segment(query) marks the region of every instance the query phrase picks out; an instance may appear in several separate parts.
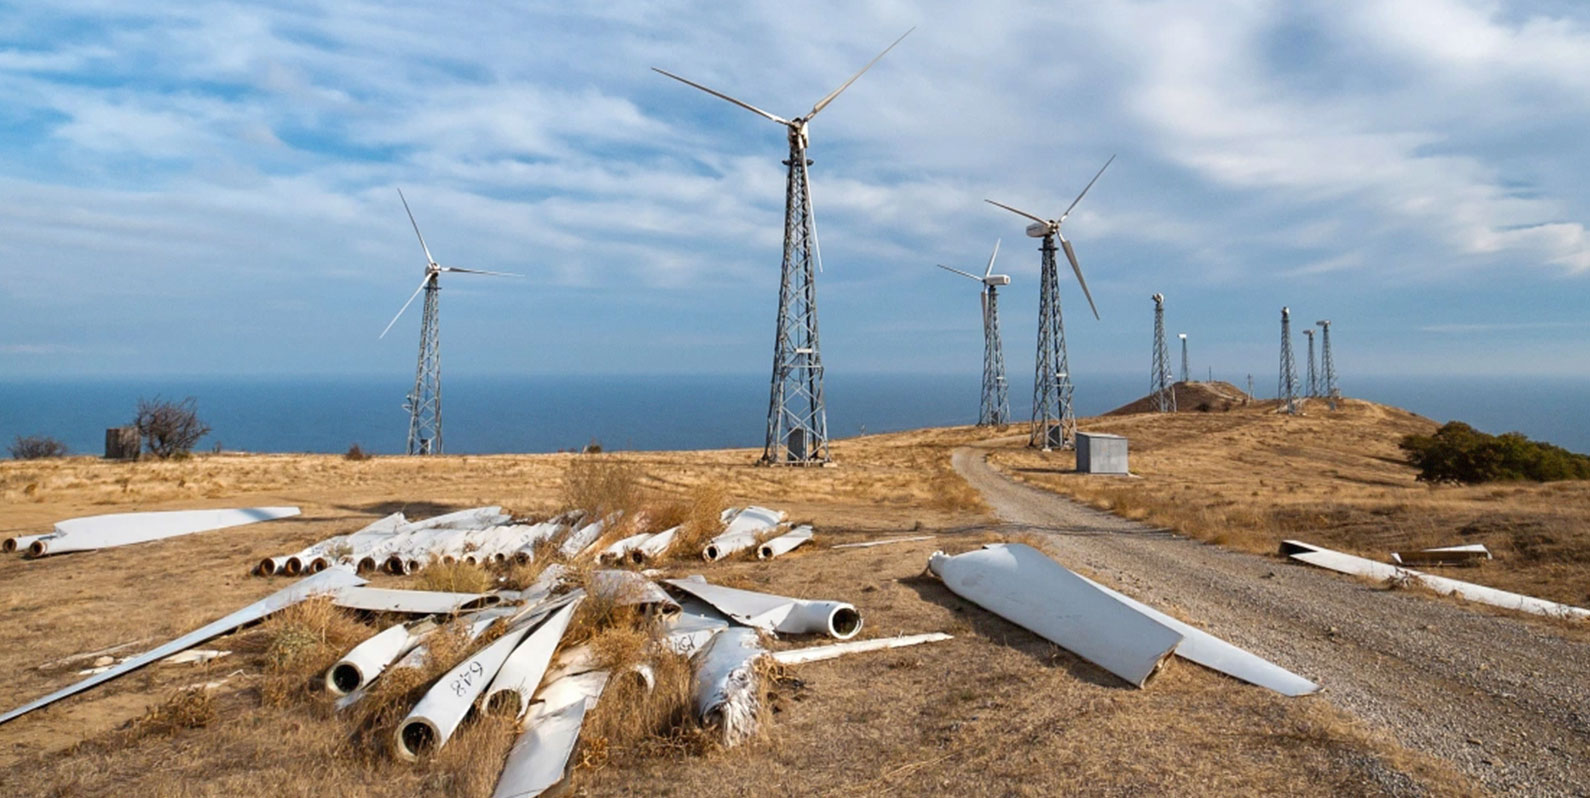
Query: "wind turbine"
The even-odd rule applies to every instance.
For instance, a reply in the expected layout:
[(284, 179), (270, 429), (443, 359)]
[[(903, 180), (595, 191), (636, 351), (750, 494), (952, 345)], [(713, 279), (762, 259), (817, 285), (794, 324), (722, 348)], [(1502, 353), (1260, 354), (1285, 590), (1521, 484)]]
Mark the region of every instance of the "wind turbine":
[(912, 31), (908, 31), (836, 89), (819, 100), (806, 115), (788, 120), (705, 86), (655, 67), (654, 71), (708, 93), (786, 127), (788, 144), (785, 233), (769, 406), (762, 464), (772, 465), (822, 465), (830, 462), (819, 338), (814, 268), (821, 271), (821, 259), (812, 210), (808, 168), (809, 122)]
[(404, 408), (410, 415), (407, 445), (407, 455), (442, 453), (441, 374), (439, 339), (439, 274), (449, 272), (519, 277), (524, 275), (439, 265), (430, 253), (406, 200), (399, 188), (398, 193), (421, 245), (426, 259), (425, 275), (421, 283), (378, 337), (382, 339), (421, 292), (425, 291), (418, 362), (414, 387), (405, 400)]
[(1060, 300), (1054, 241), (1059, 240), (1096, 318), (1098, 314), (1071, 244), (1061, 233), (1061, 225), (1114, 159), (1113, 154), (1062, 215), (1051, 221), (993, 200), (987, 202), (1033, 221), (1025, 230), (1028, 236), (1042, 239), (1042, 261), (1032, 424), (1029, 445), (1047, 450), (1074, 446), (1076, 421), (1072, 404), (1073, 387), (1068, 371), (1068, 362)]
[(984, 287), (980, 294), (985, 344), (981, 403), (978, 426), (1002, 426), (1009, 423), (1009, 407), (1006, 375), (998, 324), (997, 287), (1011, 284), (1009, 275), (993, 275), (992, 270), (1000, 243), (997, 239), (983, 276), (979, 277), (970, 273), (939, 264), (939, 268), (973, 279)]

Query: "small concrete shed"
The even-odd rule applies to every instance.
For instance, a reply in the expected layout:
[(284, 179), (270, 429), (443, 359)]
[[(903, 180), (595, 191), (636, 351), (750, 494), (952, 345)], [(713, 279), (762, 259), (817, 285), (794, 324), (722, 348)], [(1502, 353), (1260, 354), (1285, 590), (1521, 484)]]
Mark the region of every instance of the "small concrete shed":
[(1088, 433), (1078, 431), (1076, 437), (1077, 471), (1081, 473), (1106, 474), (1128, 474), (1127, 438), (1117, 435), (1102, 433)]

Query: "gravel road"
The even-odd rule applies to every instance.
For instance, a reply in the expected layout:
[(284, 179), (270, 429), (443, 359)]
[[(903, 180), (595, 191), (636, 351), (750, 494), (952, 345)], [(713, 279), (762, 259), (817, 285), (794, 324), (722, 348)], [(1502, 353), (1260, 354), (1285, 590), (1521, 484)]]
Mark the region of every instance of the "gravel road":
[(1403, 591), (1386, 591), (1345, 576), (1278, 559), (1229, 551), (1086, 508), (1060, 496), (1013, 481), (986, 464), (987, 449), (966, 446), (953, 452), (953, 468), (981, 493), (1009, 530), (1051, 534), (1064, 563), (1091, 571), (1141, 601), (1176, 612), (1191, 622), (1324, 685), (1327, 700), (1389, 731), (1408, 746), (1451, 761), (1495, 793), (1526, 795), (1590, 795), (1590, 645), (1563, 639), (1540, 626)]

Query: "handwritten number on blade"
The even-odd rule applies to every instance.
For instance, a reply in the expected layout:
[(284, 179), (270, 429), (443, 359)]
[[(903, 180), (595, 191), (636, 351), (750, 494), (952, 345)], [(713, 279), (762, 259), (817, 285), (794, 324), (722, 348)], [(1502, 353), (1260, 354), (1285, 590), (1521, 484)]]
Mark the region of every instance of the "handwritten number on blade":
[(483, 667), (479, 661), (471, 661), (467, 670), (452, 682), (451, 686), (457, 696), (462, 698), (473, 681), (474, 676), (483, 674)]

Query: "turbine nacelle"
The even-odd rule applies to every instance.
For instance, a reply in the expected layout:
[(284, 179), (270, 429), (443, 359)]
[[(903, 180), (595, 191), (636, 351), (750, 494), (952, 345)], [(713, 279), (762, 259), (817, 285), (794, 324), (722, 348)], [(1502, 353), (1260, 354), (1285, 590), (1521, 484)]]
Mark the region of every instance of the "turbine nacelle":
[(1003, 286), (1007, 286), (1011, 283), (1011, 279), (1009, 275), (988, 275), (981, 279), (984, 284), (991, 287)]
[(1058, 232), (1058, 225), (1046, 222), (1033, 222), (1026, 227), (1026, 235), (1035, 238), (1043, 238)]

